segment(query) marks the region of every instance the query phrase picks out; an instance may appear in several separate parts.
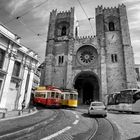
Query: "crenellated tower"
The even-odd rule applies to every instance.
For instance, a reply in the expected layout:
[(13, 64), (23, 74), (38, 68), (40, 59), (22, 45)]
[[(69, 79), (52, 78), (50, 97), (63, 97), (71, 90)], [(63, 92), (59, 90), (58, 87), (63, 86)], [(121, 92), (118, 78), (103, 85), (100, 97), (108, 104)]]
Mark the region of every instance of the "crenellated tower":
[[(69, 55), (70, 55), (73, 45), (73, 39), (77, 34), (78, 33), (77, 28), (78, 30), (77, 25), (75, 20), (74, 9), (75, 8), (72, 8), (68, 11), (63, 11), (58, 13), (57, 10), (53, 10), (50, 14), (49, 26), (48, 31), (47, 45), (46, 49), (45, 62), (46, 66), (45, 75), (45, 79), (46, 79), (44, 84), (47, 85), (54, 85), (60, 87), (65, 87), (66, 85), (67, 73), (71, 72), (71, 67), (70, 67), (68, 62), (68, 58), (70, 59)], [(59, 79), (60, 80), (55, 80), (55, 79)]]
[(133, 50), (131, 45), (129, 29), (128, 24), (128, 22), (126, 10), (126, 6), (123, 4), (117, 7), (105, 8), (102, 7), (104, 6), (98, 6), (96, 9), (96, 32), (98, 40), (100, 44), (101, 50), (101, 56), (100, 54), (101, 62), (101, 73), (102, 77), (101, 80), (102, 90), (105, 91), (105, 94), (110, 93), (126, 88), (134, 88), (137, 86), (136, 82), (136, 78), (134, 70), (134, 61)]

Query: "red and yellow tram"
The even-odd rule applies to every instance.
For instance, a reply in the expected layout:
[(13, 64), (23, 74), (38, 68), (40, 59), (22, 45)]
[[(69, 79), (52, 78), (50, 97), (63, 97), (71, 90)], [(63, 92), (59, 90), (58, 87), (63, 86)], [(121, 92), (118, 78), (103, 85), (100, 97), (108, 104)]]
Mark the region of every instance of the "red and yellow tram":
[(35, 91), (34, 95), (34, 99), (33, 100), (34, 104), (40, 104), (44, 105), (48, 107), (60, 107), (61, 103), (61, 94), (62, 94), (61, 90), (60, 90), (57, 88), (53, 86), (39, 86)]

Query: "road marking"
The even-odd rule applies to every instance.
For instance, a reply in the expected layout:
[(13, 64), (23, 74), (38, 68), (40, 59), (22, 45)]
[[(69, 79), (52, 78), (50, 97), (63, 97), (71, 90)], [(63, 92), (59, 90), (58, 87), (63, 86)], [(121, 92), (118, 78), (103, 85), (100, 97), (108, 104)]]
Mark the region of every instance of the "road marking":
[(52, 121), (55, 119), (53, 118), (49, 119)]
[(79, 119), (79, 117), (76, 113), (76, 118)]
[(40, 140), (49, 140), (61, 134), (62, 133), (63, 133), (71, 128), (70, 126), (67, 127), (53, 134), (42, 139)]
[(80, 121), (78, 120), (76, 120), (72, 123), (75, 125)]
[(72, 113), (76, 115), (76, 112), (75, 111), (71, 111)]

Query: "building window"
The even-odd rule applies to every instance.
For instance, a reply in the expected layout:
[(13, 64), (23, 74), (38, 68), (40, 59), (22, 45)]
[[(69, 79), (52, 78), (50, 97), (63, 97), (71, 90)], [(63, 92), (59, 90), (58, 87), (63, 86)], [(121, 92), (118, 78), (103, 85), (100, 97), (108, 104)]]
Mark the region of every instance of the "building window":
[(20, 73), (20, 71), (21, 63), (17, 61), (15, 61), (13, 72), (12, 74), (13, 76), (17, 76), (18, 77)]
[(115, 29), (114, 22), (109, 22), (109, 31), (114, 31)]
[(75, 35), (77, 38), (78, 34), (78, 28), (76, 26), (75, 31)]
[(137, 81), (140, 81), (140, 75), (139, 68), (135, 68)]
[(66, 35), (66, 26), (63, 26), (62, 29), (61, 34), (62, 36)]
[(1, 49), (0, 50), (0, 69), (2, 69), (4, 61), (5, 55), (5, 51)]
[(64, 60), (64, 56), (59, 56), (58, 60), (58, 64), (63, 64)]
[(114, 64), (115, 63), (118, 61), (117, 54), (111, 54), (111, 60)]

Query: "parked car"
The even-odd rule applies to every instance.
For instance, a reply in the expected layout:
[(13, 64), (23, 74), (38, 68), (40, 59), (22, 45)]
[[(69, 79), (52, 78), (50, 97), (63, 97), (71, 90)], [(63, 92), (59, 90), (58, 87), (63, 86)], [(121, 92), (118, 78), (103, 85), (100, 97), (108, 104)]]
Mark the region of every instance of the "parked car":
[(107, 110), (103, 102), (95, 101), (93, 102), (91, 102), (89, 107), (88, 110), (88, 114), (91, 115), (100, 115), (104, 117), (108, 116), (107, 115)]

